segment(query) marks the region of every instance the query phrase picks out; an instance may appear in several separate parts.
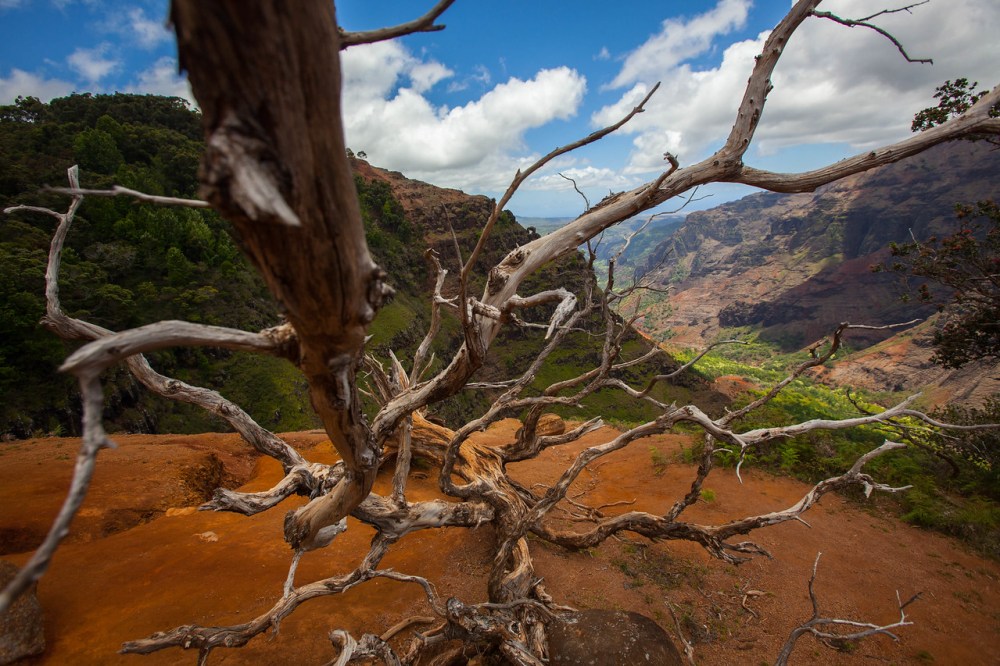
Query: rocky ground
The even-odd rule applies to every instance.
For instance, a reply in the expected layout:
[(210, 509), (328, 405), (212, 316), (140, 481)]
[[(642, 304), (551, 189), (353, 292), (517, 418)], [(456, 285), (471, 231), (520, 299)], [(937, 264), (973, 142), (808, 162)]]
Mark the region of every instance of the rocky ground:
[[(874, 505), (827, 495), (801, 522), (787, 524), (752, 535), (775, 556), (735, 567), (711, 559), (697, 546), (675, 542), (648, 544), (637, 539), (613, 540), (596, 549), (575, 554), (532, 540), (536, 569), (557, 601), (581, 609), (599, 607), (639, 611), (676, 635), (672, 609), (700, 664), (772, 664), (791, 629), (811, 615), (806, 585), (817, 553), (822, 552), (816, 589), (823, 614), (889, 624), (897, 619), (896, 591), (905, 599), (920, 591), (924, 596), (907, 610), (913, 625), (899, 630), (899, 643), (882, 636), (833, 650), (807, 637), (800, 641), (791, 663), (995, 664), (1000, 648), (1000, 565), (972, 554), (955, 541), (898, 522)], [(193, 511), (214, 483), (258, 491), (281, 477), (278, 464), (250, 456), (235, 435), (194, 436), (124, 436), (118, 449), (102, 452), (93, 488), (69, 538), (39, 586), (48, 646), (45, 655), (24, 664), (196, 663), (197, 655), (174, 650), (143, 657), (117, 655), (121, 642), (186, 623), (213, 625), (245, 622), (268, 608), (279, 597), (291, 554), (281, 538), (283, 514), (304, 500), (296, 499), (254, 518)], [(380, 632), (407, 617), (429, 613), (419, 587), (380, 579), (360, 586), (342, 596), (312, 601), (283, 621), (279, 636), (258, 637), (242, 650), (215, 650), (211, 664), (321, 664), (336, 656), (326, 636), (331, 629)], [(21, 564), (56, 510), (68, 482), (77, 440), (41, 439), (0, 443), (0, 541), (5, 559)], [(591, 506), (623, 501), (636, 503), (604, 509), (608, 513), (635, 509), (662, 510), (687, 490), (694, 469), (681, 461), (687, 438), (674, 435), (641, 440), (582, 474), (571, 494)], [(478, 602), (485, 599), (485, 574), (491, 562), (491, 531), (486, 526), (474, 531), (449, 529), (412, 534), (401, 541), (382, 565), (432, 579), (441, 594)], [(749, 470), (741, 486), (730, 470), (717, 470), (707, 479), (705, 498), (684, 516), (702, 524), (784, 508), (798, 500), (809, 487), (795, 481)], [(351, 569), (371, 538), (371, 530), (353, 521), (332, 547), (305, 555), (296, 578), (299, 583)], [(542, 458), (513, 466), (512, 475), (527, 485), (554, 480), (582, 446), (606, 440), (612, 432), (602, 429), (575, 446), (547, 452)], [(335, 457), (323, 434), (313, 432), (287, 436), (311, 459), (331, 462)], [(417, 468), (408, 493), (414, 500), (437, 496), (433, 475)], [(507, 420), (479, 437), (510, 438), (517, 423)]]

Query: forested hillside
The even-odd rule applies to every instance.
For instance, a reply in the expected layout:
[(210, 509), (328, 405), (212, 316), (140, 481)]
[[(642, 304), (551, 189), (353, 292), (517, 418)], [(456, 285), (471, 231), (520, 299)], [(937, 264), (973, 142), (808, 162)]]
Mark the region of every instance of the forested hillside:
[[(211, 211), (141, 205), (124, 198), (87, 197), (68, 236), (60, 283), (63, 302), (69, 314), (115, 330), (172, 318), (255, 329), (275, 324), (279, 315), (260, 279), (248, 269), (224, 221)], [(30, 203), (65, 210), (68, 198), (41, 190), (45, 186), (66, 186), (66, 168), (79, 163), (81, 182), (86, 188), (105, 188), (117, 184), (154, 194), (193, 198), (202, 145), (200, 119), (181, 99), (145, 95), (73, 95), (44, 104), (30, 97), (0, 110), (0, 207)], [(73, 433), (80, 419), (75, 383), (54, 371), (67, 355), (68, 346), (38, 324), (44, 312), (44, 270), (53, 218), (19, 211), (0, 219), (0, 391), (3, 395), (0, 431), (22, 437), (35, 432)], [(202, 349), (157, 353), (151, 360), (164, 373), (225, 388), (230, 398), (243, 403), (270, 427), (293, 428), (312, 424), (304, 409), (303, 387), (296, 384), (291, 367), (279, 361)], [(190, 407), (151, 399), (123, 371), (108, 386), (108, 416), (122, 429), (144, 432), (189, 432), (218, 428), (220, 423)]]
[[(117, 330), (169, 318), (256, 330), (279, 323), (279, 309), (254, 271), (245, 263), (228, 225), (211, 210), (158, 207), (126, 199), (87, 196), (68, 237), (60, 282), (63, 304), (69, 314)], [(96, 189), (120, 185), (156, 195), (196, 197), (196, 176), (202, 148), (200, 116), (179, 99), (152, 96), (84, 94), (43, 103), (29, 97), (0, 110), (0, 208), (26, 203), (64, 211), (68, 197), (43, 190), (45, 186), (66, 186), (66, 168), (79, 163), (82, 187)], [(469, 253), (492, 204), (488, 199), (419, 183), (355, 160), (356, 178), (370, 249), (397, 292), (373, 325), (369, 348), (385, 361), (391, 348), (403, 358), (417, 346), (426, 329), (433, 280), (423, 254), (432, 247), (454, 275), (458, 252)], [(45, 263), (54, 220), (47, 215), (19, 212), (0, 219), (0, 433), (21, 437), (39, 433), (76, 434), (81, 412), (74, 382), (55, 371), (71, 347), (43, 328)], [(303, 380), (291, 365), (279, 359), (208, 349), (187, 349), (152, 354), (153, 366), (168, 375), (218, 390), (271, 430), (296, 430), (315, 426)], [(120, 430), (136, 432), (202, 432), (224, 428), (224, 423), (194, 408), (148, 396), (124, 371), (107, 384), (106, 418)], [(529, 362), (540, 334), (535, 329), (514, 330), (494, 350), (481, 380), (506, 379)], [(595, 339), (582, 334), (539, 376), (539, 386), (600, 357)], [(580, 292), (590, 275), (585, 260), (577, 254), (538, 274), (527, 289), (556, 284)], [(479, 263), (488, 267), (531, 235), (506, 213)], [(438, 407), (439, 415), (455, 423), (488, 402), (486, 394), (469, 391)], [(447, 315), (437, 349), (443, 353), (457, 346), (457, 320)], [(639, 418), (628, 405), (604, 404), (599, 395), (592, 398), (609, 418)], [(636, 352), (645, 344), (636, 338), (628, 343)], [(526, 314), (544, 320), (544, 310)], [(680, 399), (689, 389), (673, 387)]]

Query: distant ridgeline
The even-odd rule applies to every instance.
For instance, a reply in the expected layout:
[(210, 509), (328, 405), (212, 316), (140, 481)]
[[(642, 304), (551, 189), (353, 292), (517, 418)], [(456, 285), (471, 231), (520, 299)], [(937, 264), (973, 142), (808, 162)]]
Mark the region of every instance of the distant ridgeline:
[[(604, 231), (598, 238), (591, 242), (596, 258), (594, 266), (601, 285), (606, 284), (609, 262), (612, 257), (617, 257), (614, 277), (617, 285), (629, 284), (636, 272), (643, 275), (650, 257), (664, 238), (668, 237), (682, 225), (685, 218), (685, 214), (645, 214), (624, 221)], [(535, 230), (542, 235), (546, 235), (568, 223), (572, 218), (523, 218), (519, 221), (530, 230)]]
[[(648, 294), (638, 306), (643, 315), (636, 327), (657, 339), (672, 337), (675, 343), (696, 347), (735, 328), (759, 332), (761, 337), (790, 351), (816, 341), (843, 321), (879, 325), (902, 322), (932, 314), (935, 308), (902, 301), (898, 275), (871, 272), (870, 267), (887, 259), (889, 243), (922, 240), (933, 234), (950, 234), (956, 230), (955, 204), (1000, 197), (1000, 151), (962, 141), (940, 146), (907, 160), (843, 179), (811, 193), (787, 195), (760, 193), (708, 210), (690, 213), (681, 227), (649, 253), (643, 269), (660, 288), (670, 287), (670, 294)], [(852, 335), (851, 346), (883, 340), (890, 332), (872, 332), (866, 336)]]
[[(122, 198), (87, 197), (77, 216), (66, 243), (60, 284), (63, 307), (69, 314), (117, 331), (167, 318), (256, 330), (278, 323), (279, 310), (258, 275), (245, 263), (227, 223), (210, 210), (156, 207)], [(198, 164), (202, 150), (200, 116), (179, 99), (153, 96), (84, 94), (42, 103), (30, 97), (0, 108), (0, 209), (23, 203), (65, 211), (69, 198), (43, 191), (44, 185), (65, 186), (67, 167), (79, 163), (83, 188), (107, 188), (117, 184), (153, 194), (196, 197)], [(369, 347), (383, 359), (392, 348), (405, 364), (423, 335), (429, 318), (428, 298), (433, 282), (422, 255), (434, 247), (453, 277), (457, 268), (452, 229), (467, 257), (493, 202), (420, 183), (355, 160), (356, 176), (369, 246), (398, 293), (376, 318)], [(74, 382), (55, 371), (72, 347), (38, 325), (44, 311), (44, 271), (54, 221), (50, 216), (21, 212), (0, 217), (0, 433), (23, 437), (43, 433), (76, 434), (79, 428), (80, 405)], [(215, 389), (244, 408), (266, 428), (283, 431), (316, 427), (303, 379), (291, 365), (279, 359), (211, 349), (178, 349), (151, 354), (151, 364), (164, 374)], [(190, 433), (224, 429), (224, 423), (197, 409), (151, 396), (122, 369), (108, 377), (106, 419), (119, 431)], [(506, 379), (525, 367), (538, 347), (540, 333), (515, 329), (493, 347), (490, 362), (474, 380)], [(539, 378), (539, 387), (597, 361), (600, 341), (582, 334), (556, 356)], [(586, 276), (586, 263), (576, 255), (540, 272), (522, 288), (525, 294), (559, 285), (580, 292)], [(532, 237), (510, 214), (504, 214), (478, 266), (481, 275), (511, 249)], [(469, 391), (435, 409), (453, 424), (489, 403), (486, 393)], [(649, 415), (599, 394), (589, 409), (570, 413), (583, 415), (597, 408), (611, 418), (629, 420)], [(458, 320), (448, 315), (436, 351), (439, 360), (458, 347)], [(672, 386), (664, 397), (685, 399), (691, 389)], [(628, 352), (636, 352), (645, 344), (635, 337)], [(547, 316), (544, 310), (528, 314), (537, 321)], [(481, 276), (473, 293), (483, 288)]]

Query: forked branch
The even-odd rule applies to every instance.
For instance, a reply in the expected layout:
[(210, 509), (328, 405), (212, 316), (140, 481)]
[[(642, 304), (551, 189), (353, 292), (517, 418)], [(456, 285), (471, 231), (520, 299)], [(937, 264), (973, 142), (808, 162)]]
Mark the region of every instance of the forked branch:
[(48, 188), (54, 192), (74, 196), (92, 196), (109, 197), (126, 196), (142, 202), (163, 206), (175, 206), (197, 208), (210, 208), (212, 204), (203, 200), (153, 195), (122, 186), (115, 185), (110, 189), (90, 189), (75, 187), (64, 188), (58, 187)]
[[(876, 635), (886, 635), (894, 641), (899, 640), (894, 630), (914, 624), (907, 619), (906, 608), (921, 597), (921, 593), (917, 593), (904, 602), (896, 591), (899, 619), (893, 623), (878, 625), (873, 623), (836, 618), (821, 617), (817, 598), (814, 587), (820, 558), (823, 553), (818, 553), (813, 566), (808, 586), (809, 595), (813, 611), (811, 618), (792, 631), (776, 661), (776, 666), (786, 666), (797, 641), (802, 636), (809, 633), (825, 642), (833, 640), (840, 641), (856, 641)], [(842, 632), (834, 632), (830, 629), (840, 629)]]
[[(645, 512), (630, 512), (599, 521), (590, 530), (583, 532), (559, 531), (544, 523), (544, 518), (549, 509), (561, 500), (573, 479), (586, 464), (614, 450), (619, 449), (637, 436), (631, 430), (607, 444), (590, 448), (579, 455), (573, 466), (548, 492), (535, 508), (536, 519), (531, 528), (536, 535), (551, 542), (574, 550), (593, 547), (615, 534), (625, 531), (631, 531), (654, 540), (686, 540), (701, 544), (714, 557), (736, 564), (746, 559), (733, 553), (768, 554), (762, 548), (750, 542), (733, 543), (728, 540), (736, 536), (747, 534), (754, 530), (798, 519), (825, 494), (852, 485), (860, 485), (869, 492), (873, 489), (890, 492), (897, 492), (906, 488), (895, 488), (876, 482), (861, 470), (868, 462), (889, 451), (905, 447), (901, 444), (888, 442), (860, 457), (848, 471), (841, 475), (819, 482), (797, 502), (784, 510), (739, 519), (717, 526), (680, 522), (670, 515), (661, 516)], [(652, 425), (648, 424), (642, 429), (649, 429)]]
[[(110, 445), (101, 425), (103, 396), (96, 376), (80, 380), (84, 401), (84, 434), (67, 497), (44, 541), (28, 562), (0, 594), (0, 613), (45, 572), (58, 545), (67, 534), (71, 523), (86, 494), (99, 451)], [(195, 404), (221, 416), (256, 449), (279, 460), (287, 470), (305, 463), (304, 459), (289, 445), (258, 425), (245, 411), (213, 391), (192, 386), (156, 373), (140, 353), (123, 357), (130, 371), (146, 387), (163, 396)], [(65, 213), (32, 206), (17, 206), (9, 208), (4, 212), (30, 211), (48, 215), (57, 219), (58, 223), (50, 244), (45, 283), (46, 311), (43, 324), (65, 339), (100, 340), (114, 335), (113, 331), (67, 316), (62, 310), (59, 293), (59, 278), (63, 248), (69, 231), (84, 197), (80, 192), (78, 169), (74, 165), (67, 172), (72, 199)], [(287, 333), (270, 335), (271, 342), (280, 345), (287, 343)]]
[(870, 22), (871, 20), (880, 16), (894, 13), (905, 12), (909, 13), (912, 8), (928, 3), (930, 0), (924, 0), (897, 9), (883, 10), (871, 15), (858, 19), (846, 19), (825, 11), (813, 11), (811, 15), (828, 19), (847, 27), (863, 27), (873, 30), (887, 39), (894, 45), (902, 56), (910, 63), (933, 64), (933, 60), (929, 58), (911, 58), (897, 38), (884, 29)]
[(829, 344), (822, 353), (817, 353), (826, 341), (825, 339), (819, 341), (808, 349), (811, 358), (801, 363), (786, 377), (775, 385), (763, 396), (753, 401), (744, 407), (728, 414), (719, 421), (720, 425), (726, 425), (735, 421), (758, 409), (772, 400), (787, 386), (811, 368), (821, 366), (834, 357), (841, 347), (844, 334), (852, 330), (886, 330), (911, 326), (921, 320), (912, 320), (907, 322), (878, 326), (852, 324), (845, 322), (841, 323), (831, 336)]
[[(626, 124), (636, 115), (643, 112), (646, 104), (659, 87), (658, 82), (635, 107), (618, 122), (592, 133), (586, 137), (570, 144), (555, 149), (535, 162), (524, 171), (518, 171), (505, 193), (496, 204), (480, 235), (474, 250), (463, 266), (460, 277), (460, 300), (464, 303), (468, 296), (467, 292), (470, 273), (491, 234), (492, 230), (505, 207), (524, 181), (539, 169), (557, 157), (595, 142), (612, 133)], [(481, 343), (472, 338), (472, 329), (463, 309), (463, 327), (466, 332), (466, 342), (473, 354), (478, 355)], [(491, 271), (490, 278), (493, 287), (488, 283), (487, 288), (492, 295), (503, 286), (496, 283), (501, 280), (508, 281), (502, 271), (495, 274)], [(516, 265), (521, 262), (516, 251), (504, 260), (494, 271), (501, 269), (505, 264)], [(516, 292), (517, 282), (510, 285)], [(579, 242), (587, 239), (580, 237)]]

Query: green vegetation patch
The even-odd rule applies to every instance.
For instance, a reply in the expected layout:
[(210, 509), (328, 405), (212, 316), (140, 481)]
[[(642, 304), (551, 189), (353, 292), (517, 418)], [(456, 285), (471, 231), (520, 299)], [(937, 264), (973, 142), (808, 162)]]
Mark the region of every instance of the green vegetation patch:
[[(910, 490), (889, 496), (875, 494), (878, 505), (890, 507), (905, 522), (957, 536), (987, 555), (1000, 558), (1000, 432), (938, 433), (911, 418), (897, 420), (901, 427), (873, 425), (841, 430), (815, 431), (795, 437), (775, 440), (752, 448), (746, 457), (747, 464), (787, 474), (811, 483), (840, 474), (849, 469), (858, 458), (888, 440), (908, 443), (907, 448), (881, 456), (868, 464), (865, 469), (877, 481), (898, 487), (913, 486)], [(773, 400), (734, 424), (739, 431), (793, 424), (815, 419), (845, 419), (879, 411), (904, 399), (902, 395), (875, 395), (862, 391), (831, 388), (803, 375), (789, 384)], [(804, 354), (785, 354), (749, 335), (748, 344), (719, 347), (699, 361), (692, 371), (708, 380), (733, 375), (751, 381), (756, 387), (734, 402), (735, 409), (759, 398), (806, 358)], [(952, 423), (1000, 423), (1000, 397), (977, 409), (955, 407), (934, 412), (935, 418)], [(736, 453), (716, 457), (723, 464), (735, 465)], [(680, 362), (694, 357), (692, 351), (674, 354)], [(701, 445), (697, 442), (688, 457), (696, 460)], [(858, 489), (847, 493), (858, 500), (864, 497)]]

